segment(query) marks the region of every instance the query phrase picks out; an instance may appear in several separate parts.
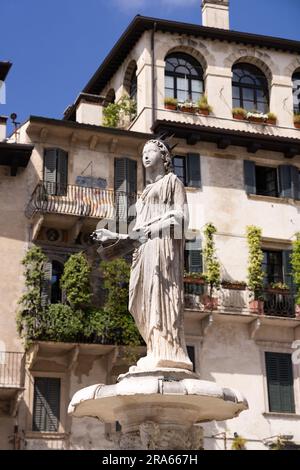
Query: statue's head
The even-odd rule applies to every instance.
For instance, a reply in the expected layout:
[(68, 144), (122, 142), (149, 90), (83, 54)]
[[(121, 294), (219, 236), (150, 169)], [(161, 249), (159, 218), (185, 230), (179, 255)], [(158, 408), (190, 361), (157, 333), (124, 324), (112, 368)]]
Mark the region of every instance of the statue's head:
[(164, 170), (166, 174), (173, 171), (172, 163), (171, 150), (167, 142), (160, 139), (152, 139), (147, 141), (144, 147), (143, 152), (143, 163), (146, 168), (162, 165), (163, 163)]

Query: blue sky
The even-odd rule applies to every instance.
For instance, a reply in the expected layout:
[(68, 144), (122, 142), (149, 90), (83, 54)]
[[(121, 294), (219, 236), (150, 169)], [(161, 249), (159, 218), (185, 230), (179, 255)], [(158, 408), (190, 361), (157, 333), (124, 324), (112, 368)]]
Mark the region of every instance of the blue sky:
[[(65, 108), (71, 104), (105, 57), (131, 20), (137, 14), (201, 24), (200, 0), (11, 0), (0, 0), (0, 60), (8, 60), (14, 63), (6, 81), (6, 105), (0, 104), (0, 115), (9, 115), (13, 112), (17, 113), (19, 122), (25, 121), (30, 114), (61, 118)], [(299, 20), (300, 16), (300, 0), (230, 0), (230, 26), (232, 30), (242, 31), (300, 40)]]

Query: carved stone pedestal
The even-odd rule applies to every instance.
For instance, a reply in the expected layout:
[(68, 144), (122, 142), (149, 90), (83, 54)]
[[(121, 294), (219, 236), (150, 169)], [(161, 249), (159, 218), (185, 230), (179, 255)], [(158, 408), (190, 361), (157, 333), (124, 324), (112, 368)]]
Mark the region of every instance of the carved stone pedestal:
[(213, 382), (200, 380), (196, 375), (182, 370), (163, 369), (144, 373), (130, 373), (120, 377), (119, 382), (113, 385), (100, 384), (85, 388), (75, 394), (69, 406), (69, 413), (76, 417), (91, 416), (99, 418), (102, 422), (109, 423), (119, 421), (122, 426), (119, 442), (120, 449), (161, 449), (168, 450), (184, 449), (197, 450), (202, 448), (202, 429), (196, 424), (214, 420), (224, 420), (232, 418), (248, 408), (247, 401), (240, 393), (231, 389), (220, 387)]
[(203, 429), (199, 426), (169, 425), (161, 425), (151, 421), (146, 421), (140, 425), (138, 430), (129, 432), (122, 432), (118, 441), (119, 449), (130, 450), (199, 450), (203, 449)]

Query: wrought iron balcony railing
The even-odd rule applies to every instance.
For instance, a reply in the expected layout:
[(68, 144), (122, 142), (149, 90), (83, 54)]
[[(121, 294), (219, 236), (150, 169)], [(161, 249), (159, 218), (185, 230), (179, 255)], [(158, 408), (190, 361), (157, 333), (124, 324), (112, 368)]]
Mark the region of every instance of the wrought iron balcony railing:
[(44, 182), (40, 182), (35, 189), (27, 206), (25, 211), (25, 215), (30, 218), (37, 213), (51, 213), (89, 217), (103, 219), (117, 219), (126, 221), (130, 216), (134, 216), (133, 212), (136, 199), (136, 194), (131, 194), (124, 192), (98, 188), (80, 186), (76, 185), (63, 185), (55, 183)]
[[(289, 318), (295, 318), (296, 314), (295, 309), (295, 299), (293, 293), (288, 290), (286, 291), (271, 289), (265, 289), (263, 292), (264, 306), (263, 311), (264, 315)], [(218, 311), (227, 313), (226, 311), (241, 313), (249, 313), (249, 309), (250, 291), (238, 288), (227, 288), (223, 286), (221, 289), (214, 293), (214, 297), (216, 297), (218, 305)], [(208, 287), (203, 280), (184, 280), (185, 306), (197, 309), (203, 309), (207, 300)]]
[(264, 292), (264, 314), (271, 316), (289, 317), (291, 318), (295, 317), (295, 302), (294, 295), (289, 291), (278, 291), (270, 289), (266, 289)]
[(0, 388), (21, 388), (24, 386), (25, 364), (25, 357), (24, 353), (14, 352), (0, 351)]

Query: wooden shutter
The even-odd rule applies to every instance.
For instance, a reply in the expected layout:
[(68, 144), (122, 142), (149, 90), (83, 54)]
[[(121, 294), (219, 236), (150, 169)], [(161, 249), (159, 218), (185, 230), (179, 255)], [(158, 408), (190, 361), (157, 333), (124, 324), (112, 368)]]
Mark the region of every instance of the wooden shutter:
[(68, 166), (68, 153), (65, 151), (61, 149), (57, 149), (57, 195), (65, 195), (67, 192)]
[(293, 376), (291, 356), (290, 354), (267, 352), (265, 353), (269, 403), (269, 412), (278, 412), (295, 413), (295, 411), (293, 381)]
[(51, 301), (51, 288), (52, 268), (52, 262), (48, 260), (44, 263), (43, 272), (43, 279), (41, 295), (41, 303), (43, 307), (46, 307)]
[(127, 159), (125, 158), (115, 158), (114, 165), (114, 187), (115, 191), (119, 191), (126, 192), (127, 190)]
[(40, 431), (57, 432), (59, 428), (60, 410), (60, 390), (61, 386), (59, 378), (35, 377), (34, 382), (34, 393), (33, 416), (33, 431)]
[(295, 166), (291, 166), (291, 178), (292, 194), (292, 198), (296, 200), (300, 200), (300, 170), (296, 167)]
[(244, 179), (245, 189), (247, 194), (256, 194), (256, 182), (255, 167), (255, 163), (249, 160), (244, 160)]
[(47, 194), (56, 194), (57, 171), (57, 154), (56, 149), (45, 149), (44, 154), (44, 181), (45, 187)]
[(185, 245), (186, 256), (187, 264), (186, 268), (188, 272), (202, 272), (203, 270), (202, 257), (201, 244), (201, 240), (197, 239), (195, 240), (187, 241)]
[(292, 198), (292, 189), (291, 172), (291, 168), (293, 168), (289, 165), (281, 165), (278, 167), (279, 175), (279, 179), (280, 197)]
[(296, 286), (294, 286), (293, 282), (293, 278), (291, 260), (290, 258), (292, 253), (292, 250), (286, 250), (282, 251), (283, 272), (284, 279), (284, 283), (288, 285), (292, 292), (294, 291)]
[(196, 187), (200, 188), (201, 186), (201, 172), (200, 155), (195, 153), (188, 153), (187, 156), (187, 186), (192, 187)]

